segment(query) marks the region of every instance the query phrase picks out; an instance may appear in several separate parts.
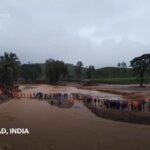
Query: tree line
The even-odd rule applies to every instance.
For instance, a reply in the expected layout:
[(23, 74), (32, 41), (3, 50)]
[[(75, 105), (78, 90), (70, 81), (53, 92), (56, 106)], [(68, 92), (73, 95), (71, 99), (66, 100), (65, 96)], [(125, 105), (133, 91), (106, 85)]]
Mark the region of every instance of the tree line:
[[(43, 75), (45, 76), (48, 83), (51, 84), (55, 84), (60, 80), (68, 79), (71, 75), (69, 67), (68, 68), (69, 65), (64, 62), (59, 60), (49, 59), (46, 60), (44, 66), (44, 70), (38, 63), (36, 64), (31, 63), (25, 64), (21, 64), (21, 62), (15, 53), (6, 53), (5, 51), (4, 55), (0, 56), (0, 86), (3, 87), (7, 87), (12, 88), (15, 83), (19, 80), (24, 80), (28, 82), (36, 82)], [(150, 71), (150, 54), (144, 54), (144, 55), (137, 57), (132, 60), (131, 59), (130, 66), (132, 68), (127, 68), (127, 66), (125, 62), (118, 63), (118, 72), (116, 73), (116, 77), (120, 74), (127, 74), (129, 70), (133, 70), (135, 76), (137, 76), (140, 86), (143, 86), (144, 78), (146, 74)], [(79, 61), (75, 64), (77, 65), (73, 65), (72, 64), (74, 73), (75, 79), (80, 81), (82, 79), (93, 79), (99, 77), (106, 77), (112, 74), (112, 73), (114, 69), (111, 71), (110, 67), (106, 72), (105, 68), (102, 72), (102, 69), (97, 69), (92, 65), (85, 67), (82, 61)]]
[[(37, 63), (32, 64), (34, 63), (21, 64), (21, 62), (15, 53), (6, 53), (5, 51), (4, 55), (0, 56), (0, 87), (13, 87), (14, 83), (17, 83), (18, 79), (20, 80), (24, 80), (28, 82), (36, 82), (41, 76), (43, 74), (45, 75), (48, 82), (48, 83), (53, 84), (57, 83), (60, 79), (64, 79), (69, 74), (67, 66), (67, 64), (62, 61), (51, 59), (46, 60), (44, 65), (45, 67), (43, 72), (41, 65)], [(80, 80), (82, 78), (83, 64), (81, 61), (78, 61), (75, 67), (75, 70), (77, 78), (78, 79)], [(91, 78), (94, 70), (94, 66), (89, 66), (89, 68), (87, 68), (87, 74), (88, 78)]]

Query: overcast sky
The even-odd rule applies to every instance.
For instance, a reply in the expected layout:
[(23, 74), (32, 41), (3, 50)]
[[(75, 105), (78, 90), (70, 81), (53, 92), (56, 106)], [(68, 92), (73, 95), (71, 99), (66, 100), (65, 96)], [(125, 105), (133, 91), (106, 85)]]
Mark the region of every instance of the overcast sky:
[(85, 66), (92, 64), (97, 67), (112, 66), (116, 66), (118, 62), (123, 61), (128, 62), (133, 58), (144, 53), (150, 53), (150, 0), (0, 0), (0, 55), (2, 55), (4, 51), (16, 53), (22, 62), (45, 62), (46, 59), (51, 58), (63, 60), (66, 62), (75, 64), (78, 60), (82, 60)]

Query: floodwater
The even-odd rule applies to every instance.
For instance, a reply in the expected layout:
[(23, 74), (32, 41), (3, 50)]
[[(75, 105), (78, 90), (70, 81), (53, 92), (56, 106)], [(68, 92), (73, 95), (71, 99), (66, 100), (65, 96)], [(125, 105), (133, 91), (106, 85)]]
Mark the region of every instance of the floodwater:
[[(29, 135), (0, 135), (0, 150), (52, 150), (150, 150), (150, 144), (149, 140), (150, 134), (150, 126), (132, 124), (128, 123), (117, 122), (100, 118), (95, 115), (80, 102), (75, 100), (75, 104), (68, 108), (59, 107), (52, 105), (47, 101), (43, 100), (29, 99), (21, 98), (23, 99), (15, 99), (8, 101), (5, 103), (0, 104), (0, 127), (7, 128), (28, 128), (30, 133)], [(73, 92), (86, 92), (89, 94), (98, 94), (109, 97), (110, 96), (116, 96), (104, 93), (94, 93), (97, 91), (91, 91), (79, 90), (72, 87), (54, 87), (46, 85), (42, 85), (37, 87), (33, 86), (29, 86), (25, 88), (22, 85), (23, 92), (35, 92), (42, 91), (47, 93), (50, 92), (60, 91), (63, 92), (75, 90), (77, 90)]]

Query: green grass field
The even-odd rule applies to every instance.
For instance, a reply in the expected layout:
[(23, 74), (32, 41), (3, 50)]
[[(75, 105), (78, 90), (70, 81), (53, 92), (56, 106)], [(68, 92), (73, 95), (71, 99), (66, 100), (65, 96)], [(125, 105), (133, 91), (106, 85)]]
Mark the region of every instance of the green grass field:
[[(128, 77), (124, 78), (100, 78), (94, 79), (92, 80), (98, 83), (102, 83), (113, 84), (134, 84), (138, 83), (138, 79), (135, 77)], [(144, 83), (150, 83), (150, 78), (145, 78), (144, 81)]]

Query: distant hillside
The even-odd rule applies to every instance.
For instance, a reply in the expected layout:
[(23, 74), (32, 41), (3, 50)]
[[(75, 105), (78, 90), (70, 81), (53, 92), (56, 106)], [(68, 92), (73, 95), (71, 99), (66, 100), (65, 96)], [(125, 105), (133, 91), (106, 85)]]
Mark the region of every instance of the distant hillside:
[(125, 68), (111, 67), (103, 67), (105, 68), (96, 69), (95, 79), (96, 78), (117, 78), (130, 77), (134, 77), (134, 73), (132, 68)]
[[(137, 81), (137, 77), (136, 79), (135, 74), (132, 68), (126, 68), (110, 67), (103, 67), (105, 68), (100, 68), (95, 70), (95, 73), (92, 74), (92, 79), (98, 82), (103, 83), (135, 83)], [(67, 66), (68, 71), (68, 75), (64, 78), (61, 80), (66, 80), (75, 81), (80, 80), (77, 77), (77, 75), (75, 69), (75, 65), (71, 64), (66, 64)], [(42, 75), (37, 79), (43, 81), (44, 81), (48, 80), (46, 79), (45, 70), (45, 64), (43, 63), (38, 63), (38, 65), (40, 65), (42, 71)], [(87, 79), (87, 68), (85, 68), (83, 67), (82, 75), (82, 79)], [(148, 74), (147, 77), (149, 76)]]
[[(96, 71), (94, 75), (92, 76), (95, 78), (120, 78), (129, 77), (133, 77), (135, 76), (132, 68), (126, 68), (110, 67), (106, 67), (102, 68), (96, 69)], [(77, 78), (75, 70), (75, 65), (71, 64), (67, 64), (68, 74), (66, 78), (66, 79), (71, 80), (76, 80)], [(42, 70), (42, 75), (39, 79), (41, 80), (45, 80), (46, 79), (45, 72), (45, 65), (46, 64), (42, 63), (40, 64), (39, 64)], [(83, 68), (82, 77), (83, 78), (87, 78), (86, 73), (86, 68)]]
[[(97, 83), (101, 83), (116, 84), (126, 84), (137, 83), (139, 80), (136, 75), (132, 68), (128, 68), (110, 67), (103, 67), (105, 68), (101, 68), (94, 70), (96, 71), (92, 73), (91, 79)], [(68, 75), (64, 78), (60, 79), (62, 80), (73, 81), (79, 81), (79, 80), (76, 73), (75, 69), (76, 66), (72, 64), (65, 64), (67, 65)], [(41, 67), (42, 73), (40, 77), (38, 78), (37, 79), (39, 83), (46, 83), (47, 81), (47, 79), (45, 73), (45, 64), (43, 63), (35, 63), (37, 64)], [(87, 68), (82, 67), (82, 80), (87, 79)], [(144, 83), (150, 83), (150, 72), (145, 74)]]

